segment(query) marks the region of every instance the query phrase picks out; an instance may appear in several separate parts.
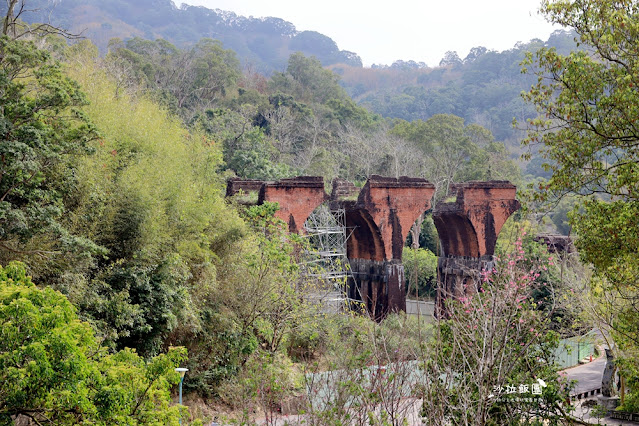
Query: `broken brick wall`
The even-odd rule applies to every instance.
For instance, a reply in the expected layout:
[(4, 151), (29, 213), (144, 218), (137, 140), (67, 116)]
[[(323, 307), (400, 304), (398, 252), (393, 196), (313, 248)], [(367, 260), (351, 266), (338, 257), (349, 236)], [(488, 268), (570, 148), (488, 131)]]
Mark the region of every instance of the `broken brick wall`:
[(438, 232), (441, 244), (441, 252), (438, 264), (438, 292), (436, 305), (440, 314), (444, 314), (444, 300), (449, 297), (458, 297), (474, 289), (478, 281), (478, 275), (483, 270), (492, 269), (495, 246), (500, 231), (507, 219), (521, 206), (516, 199), (516, 187), (507, 181), (489, 181), (487, 182), (471, 182), (455, 185), (452, 192), (457, 196), (455, 201), (438, 203), (433, 212), (433, 220)]

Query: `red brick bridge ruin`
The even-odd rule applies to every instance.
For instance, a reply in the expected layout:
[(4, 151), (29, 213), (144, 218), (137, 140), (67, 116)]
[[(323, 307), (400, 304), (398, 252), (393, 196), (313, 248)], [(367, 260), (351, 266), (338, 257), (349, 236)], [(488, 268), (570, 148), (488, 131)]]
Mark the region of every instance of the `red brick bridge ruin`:
[[(257, 203), (278, 202), (281, 208), (275, 215), (287, 223), (290, 232), (303, 233), (305, 220), (321, 204), (328, 202), (332, 210), (343, 209), (345, 214), (345, 226), (352, 232), (346, 243), (346, 251), (353, 277), (348, 282), (348, 297), (362, 302), (373, 317), (381, 320), (388, 312), (406, 310), (406, 297), (402, 259), (403, 248), (410, 229), (420, 215), (430, 209), (435, 186), (424, 179), (404, 177), (392, 178), (372, 175), (361, 190), (348, 181), (334, 179), (331, 196), (325, 193), (323, 177), (304, 176), (272, 182), (237, 179), (230, 179), (227, 188), (227, 197), (242, 192), (259, 192)], [(466, 285), (477, 278), (481, 270), (491, 267), (497, 237), (507, 218), (521, 206), (515, 198), (517, 187), (505, 181), (459, 183), (451, 188), (456, 198), (454, 202), (440, 202), (433, 210), (433, 218), (441, 243), (441, 251), (438, 263), (438, 307), (449, 296), (458, 297), (469, 291)]]

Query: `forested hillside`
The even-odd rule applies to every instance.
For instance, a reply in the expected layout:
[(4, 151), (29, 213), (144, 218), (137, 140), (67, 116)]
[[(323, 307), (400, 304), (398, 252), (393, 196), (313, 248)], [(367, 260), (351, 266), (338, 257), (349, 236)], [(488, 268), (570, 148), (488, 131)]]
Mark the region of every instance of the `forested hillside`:
[[(124, 76), (122, 90), (142, 84), (157, 100), (182, 117), (186, 124), (202, 130), (215, 140), (222, 143), (225, 168), (240, 177), (270, 179), (300, 174), (321, 175), (328, 180), (338, 177), (359, 181), (374, 173), (393, 176), (410, 175), (428, 177), (444, 189), (449, 182), (461, 179), (502, 178), (516, 180), (519, 174), (503, 144), (496, 141), (490, 131), (453, 115), (435, 115), (422, 122), (388, 121), (356, 104), (340, 85), (337, 75), (322, 67), (318, 60), (298, 53), (291, 55), (285, 72), (274, 74), (269, 78), (250, 72), (242, 72), (233, 52), (225, 49), (216, 41), (203, 39), (191, 49), (181, 50), (165, 41), (132, 40), (113, 45), (107, 59), (112, 62), (117, 75)], [(450, 164), (446, 171), (435, 165)], [(447, 139), (437, 137), (446, 131)]]
[[(22, 18), (30, 22), (47, 22), (91, 39), (103, 54), (107, 51), (109, 41), (113, 38), (125, 39), (139, 37), (150, 40), (162, 38), (180, 47), (193, 45), (203, 38), (211, 38), (221, 41), (225, 47), (235, 51), (242, 66), (248, 66), (261, 73), (268, 74), (285, 69), (289, 54), (300, 51), (309, 56), (316, 56), (324, 66), (339, 63), (362, 67), (361, 59), (355, 53), (341, 50), (331, 38), (314, 31), (298, 31), (293, 24), (276, 17), (250, 18), (239, 16), (232, 12), (208, 9), (203, 7), (183, 5), (179, 9), (172, 0), (66, 0), (53, 2), (46, 0), (32, 0), (27, 3), (28, 12)], [(0, 6), (0, 13), (5, 16), (7, 5), (4, 1)]]
[[(223, 200), (224, 179), (231, 176), (267, 179), (304, 174), (349, 178), (361, 184), (370, 174), (426, 176), (438, 185), (438, 198), (445, 196), (451, 182), (489, 178), (518, 179), (519, 172), (501, 143), (496, 142), (489, 131), (453, 115), (438, 114), (423, 122), (389, 121), (357, 105), (338, 82), (338, 76), (323, 67), (319, 60), (296, 52), (288, 58), (286, 69), (269, 77), (242, 68), (235, 52), (206, 37), (191, 47), (179, 48), (167, 41), (136, 38), (114, 41), (104, 57), (89, 39), (68, 44), (64, 38), (35, 31), (16, 20), (10, 20), (0, 46), (2, 160), (0, 262), (9, 268), (2, 282), (2, 334), (2, 351), (13, 355), (0, 361), (11, 368), (0, 370), (0, 394), (10, 396), (0, 417), (21, 415), (73, 424), (79, 417), (113, 423), (127, 414), (138, 425), (159, 417), (171, 423), (179, 413), (167, 405), (168, 388), (177, 379), (171, 368), (181, 363), (190, 369), (186, 390), (238, 409), (248, 404), (269, 411), (280, 398), (289, 397), (301, 389), (299, 368), (312, 369), (312, 364), (291, 365), (320, 356), (337, 367), (370, 364), (375, 343), (368, 338), (379, 327), (367, 319), (325, 315), (303, 295), (321, 283), (302, 275), (297, 254), (303, 241), (285, 234), (272, 215), (277, 206), (265, 205), (245, 209)], [(16, 378), (57, 373), (66, 367), (48, 333), (20, 337), (10, 318), (46, 324), (50, 308), (67, 312), (57, 319), (55, 334), (72, 335), (82, 328), (82, 341), (68, 340), (68, 352), (85, 361), (91, 352), (105, 354), (77, 366), (69, 380), (27, 382)], [(30, 356), (21, 346), (21, 339), (41, 350), (39, 360), (51, 367), (45, 372), (33, 372), (29, 364), (11, 360)], [(119, 371), (130, 363), (147, 379), (116, 387), (113, 376), (126, 383), (134, 378), (98, 372)], [(73, 398), (66, 397), (89, 378), (97, 384)], [(274, 381), (266, 401), (252, 397)], [(16, 299), (31, 309), (12, 312)], [(26, 273), (41, 287), (22, 291), (20, 285), (34, 287)], [(51, 288), (61, 293), (41, 293), (40, 288)], [(398, 326), (391, 321), (380, 333)], [(353, 333), (362, 339), (344, 339)], [(400, 341), (387, 343), (399, 349)]]
[[(339, 76), (339, 83), (357, 104), (385, 118), (397, 118), (408, 121), (426, 120), (437, 114), (450, 114), (463, 118), (466, 123), (477, 124), (489, 130), (498, 141), (504, 142), (515, 160), (523, 153), (519, 142), (525, 135), (524, 122), (535, 116), (534, 108), (522, 100), (520, 94), (533, 84), (534, 76), (522, 74), (520, 65), (527, 53), (544, 46), (557, 48), (559, 52), (566, 53), (576, 47), (573, 33), (556, 30), (546, 42), (538, 39), (523, 43), (503, 52), (491, 51), (482, 46), (474, 47), (463, 60), (456, 52), (448, 52), (437, 67), (431, 68), (422, 63), (399, 59), (391, 65), (376, 65), (364, 69), (356, 53), (340, 51), (330, 38), (312, 31), (297, 32), (293, 24), (277, 18), (246, 18), (229, 12), (185, 5), (179, 8), (170, 0), (154, 0), (147, 3), (122, 0), (111, 2), (65, 0), (53, 6), (44, 0), (31, 0), (28, 5), (38, 12), (25, 14), (25, 19), (32, 21), (52, 19), (52, 23), (77, 32), (81, 31), (98, 46), (102, 54), (119, 49), (123, 46), (138, 54), (144, 49), (157, 60), (163, 42), (166, 49), (182, 52), (183, 60), (192, 53), (202, 53), (206, 39), (214, 40), (234, 58), (227, 57), (224, 62), (235, 61), (234, 70), (254, 80), (287, 70), (290, 55), (297, 52), (316, 59)], [(534, 176), (545, 175), (537, 156), (525, 172)], [(216, 75), (219, 88), (226, 84), (220, 80), (233, 78), (229, 73)], [(151, 52), (145, 42), (157, 40), (156, 52)], [(177, 99), (178, 108), (186, 99)], [(514, 118), (520, 125), (513, 127)]]
[[(61, 1), (51, 20), (75, 29), (87, 24), (96, 40), (68, 38), (55, 26), (31, 24), (44, 16), (21, 14), (25, 0), (10, 0), (0, 36), (0, 424), (201, 424), (215, 419), (243, 424), (272, 423), (287, 410), (298, 412), (308, 424), (403, 424), (416, 413), (433, 424), (510, 424), (542, 419), (557, 423), (571, 420), (570, 385), (557, 371), (558, 341), (596, 328), (616, 352), (625, 394), (623, 409), (639, 411), (639, 381), (637, 371), (637, 209), (636, 112), (637, 62), (631, 48), (639, 31), (637, 16), (590, 0), (584, 10), (567, 0), (545, 5), (545, 14), (577, 31), (554, 33), (548, 41), (533, 40), (502, 53), (477, 47), (463, 60), (452, 51), (433, 69), (410, 61), (363, 69), (357, 58), (317, 33), (297, 33), (292, 25), (276, 18), (250, 19), (202, 8), (175, 8), (170, 1)], [(447, 315), (436, 318), (393, 313), (377, 324), (351, 301), (339, 314), (317, 302), (317, 294), (345, 285), (328, 281), (306, 260), (317, 252), (306, 237), (286, 232), (286, 224), (276, 219), (277, 204), (248, 205), (223, 195), (228, 177), (272, 179), (302, 175), (323, 175), (327, 188), (336, 176), (361, 186), (371, 174), (423, 177), (435, 184), (434, 202), (456, 199), (450, 184), (475, 180), (509, 180), (522, 188), (532, 182), (537, 190), (502, 227), (493, 266), (446, 303)], [(416, 298), (436, 294), (438, 238), (431, 218), (416, 223), (404, 251), (407, 292)], [(572, 251), (553, 253), (536, 238), (541, 203), (555, 207), (554, 223), (563, 232), (575, 231), (582, 258)], [(498, 388), (538, 384), (536, 400), (494, 398)], [(185, 405), (176, 403), (177, 366), (189, 369), (184, 383)], [(516, 160), (525, 149), (534, 154), (523, 174)], [(513, 119), (528, 127), (526, 137), (512, 126)], [(574, 36), (587, 47), (575, 51)]]
[[(525, 134), (522, 123), (535, 116), (535, 108), (520, 97), (522, 91), (527, 91), (535, 81), (535, 75), (523, 74), (521, 64), (528, 52), (533, 52), (542, 47), (552, 47), (564, 55), (576, 47), (573, 32), (558, 30), (545, 41), (538, 39), (518, 44), (511, 49), (503, 52), (493, 51), (481, 46), (473, 48), (465, 58), (460, 58), (456, 52), (448, 52), (435, 69), (413, 61), (397, 61), (390, 66), (374, 65), (370, 68), (361, 68), (344, 65), (331, 65), (331, 69), (341, 76), (341, 83), (352, 97), (361, 105), (385, 117), (403, 119), (408, 121), (425, 120), (436, 114), (445, 113), (460, 116), (468, 122), (478, 124), (490, 130), (497, 139), (506, 142), (510, 149), (518, 149), (520, 140)], [(519, 130), (512, 125), (514, 117), (520, 123)]]

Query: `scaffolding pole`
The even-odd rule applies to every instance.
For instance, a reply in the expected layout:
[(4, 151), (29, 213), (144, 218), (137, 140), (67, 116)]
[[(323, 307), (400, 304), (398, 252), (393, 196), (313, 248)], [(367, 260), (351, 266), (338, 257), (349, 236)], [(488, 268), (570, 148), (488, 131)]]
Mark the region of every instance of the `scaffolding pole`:
[(353, 279), (346, 252), (347, 241), (351, 234), (345, 224), (345, 209), (330, 209), (327, 203), (318, 207), (309, 217), (305, 223), (306, 234), (309, 244), (309, 250), (305, 251), (303, 266), (305, 275), (321, 283), (314, 297), (321, 303), (336, 304), (339, 309), (343, 309), (348, 301), (347, 290), (347, 280)]

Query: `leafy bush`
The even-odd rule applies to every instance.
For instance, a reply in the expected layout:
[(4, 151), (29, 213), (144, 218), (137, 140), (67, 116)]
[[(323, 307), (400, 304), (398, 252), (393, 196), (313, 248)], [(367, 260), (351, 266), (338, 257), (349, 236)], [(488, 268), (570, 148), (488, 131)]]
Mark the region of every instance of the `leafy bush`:
[(150, 424), (176, 424), (179, 417), (178, 406), (170, 406), (170, 387), (178, 382), (179, 376), (173, 369), (185, 360), (186, 350), (176, 348), (147, 362), (129, 348), (111, 355), (101, 347), (90, 326), (77, 318), (75, 309), (64, 295), (49, 288), (41, 290), (35, 286), (25, 272), (25, 266), (15, 261), (4, 268), (0, 267), (0, 424), (10, 424), (20, 415), (41, 423), (48, 422), (56, 424), (76, 424), (80, 423), (145, 425)]
[(406, 282), (408, 295), (418, 297), (435, 297), (436, 293), (437, 279), (437, 256), (427, 249), (418, 248), (414, 249), (408, 247), (404, 247), (403, 252), (403, 262), (405, 269)]

